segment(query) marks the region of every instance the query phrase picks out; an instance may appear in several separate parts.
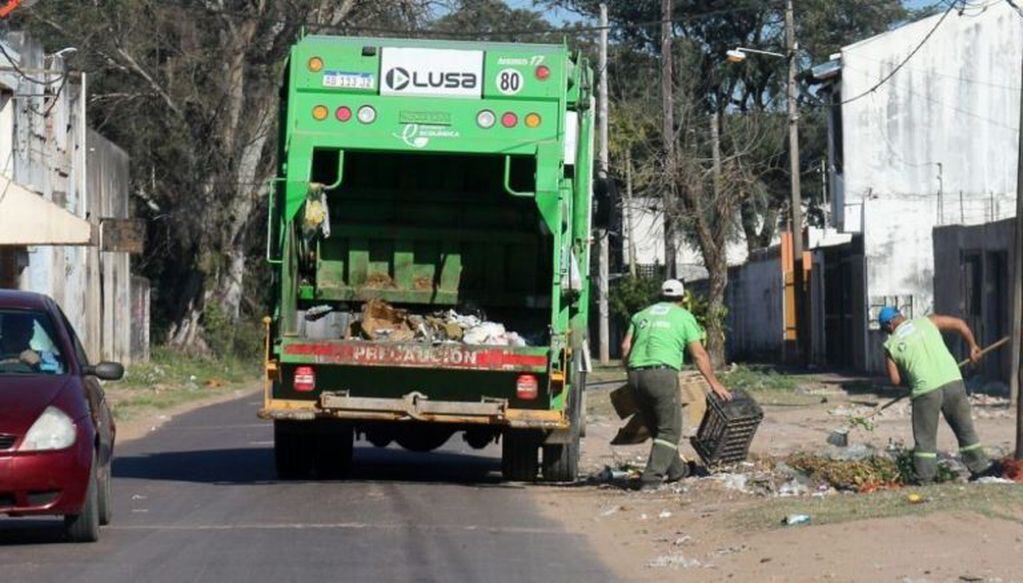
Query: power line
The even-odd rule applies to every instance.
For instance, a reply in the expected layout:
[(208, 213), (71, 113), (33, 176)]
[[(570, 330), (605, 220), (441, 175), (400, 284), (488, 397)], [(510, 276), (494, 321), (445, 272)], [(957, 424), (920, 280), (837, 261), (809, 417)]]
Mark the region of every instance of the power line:
[(827, 104), (833, 106), (841, 106), (860, 99), (871, 94), (884, 85), (912, 59), (929, 40), (955, 8), (955, 2), (952, 2), (935, 24), (928, 32), (918, 45), (895, 67), (886, 75), (869, 89), (853, 97), (841, 101), (837, 103)]
[(63, 82), (67, 72), (60, 72), (54, 71), (54, 74), (59, 74), (60, 78), (48, 80), (34, 78), (26, 73), (20, 68), (19, 64), (7, 51), (3, 42), (0, 42), (0, 53), (7, 59), (18, 76), (27, 81), (40, 85), (48, 86)]

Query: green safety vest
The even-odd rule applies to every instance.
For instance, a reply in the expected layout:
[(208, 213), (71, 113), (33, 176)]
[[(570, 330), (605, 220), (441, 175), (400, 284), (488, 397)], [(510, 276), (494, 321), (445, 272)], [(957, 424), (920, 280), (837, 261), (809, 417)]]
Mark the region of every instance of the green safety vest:
[(692, 342), (702, 340), (703, 331), (691, 313), (675, 304), (663, 302), (651, 306), (639, 312), (632, 317), (629, 330), (633, 340), (632, 347), (627, 364), (629, 368), (653, 366), (667, 366), (679, 371), (682, 367), (684, 350)]
[(945, 344), (939, 329), (927, 316), (904, 322), (892, 333), (884, 344), (887, 354), (899, 367), (908, 378), (912, 399), (950, 383), (963, 380), (957, 363)]

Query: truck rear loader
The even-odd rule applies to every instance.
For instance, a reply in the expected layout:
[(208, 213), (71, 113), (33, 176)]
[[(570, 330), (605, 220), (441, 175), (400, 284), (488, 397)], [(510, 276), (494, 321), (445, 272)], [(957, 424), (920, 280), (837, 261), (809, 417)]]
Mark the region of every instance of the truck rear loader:
[[(266, 389), (259, 417), (273, 420), (275, 464), (281, 478), (342, 477), (351, 465), (357, 435), (382, 448), (393, 442), (413, 451), (430, 451), (458, 434), (475, 449), (501, 442), (503, 476), (511, 480), (575, 480), (583, 421), (582, 399), (587, 368), (593, 114), (591, 69), (564, 46), (316, 36), (304, 36), (292, 49), (281, 91), (278, 171), (270, 186), (267, 258), (274, 272), (272, 316), (266, 319)], [(467, 334), (452, 323), (498, 323), (517, 334)], [(451, 333), (438, 339), (437, 328)]]

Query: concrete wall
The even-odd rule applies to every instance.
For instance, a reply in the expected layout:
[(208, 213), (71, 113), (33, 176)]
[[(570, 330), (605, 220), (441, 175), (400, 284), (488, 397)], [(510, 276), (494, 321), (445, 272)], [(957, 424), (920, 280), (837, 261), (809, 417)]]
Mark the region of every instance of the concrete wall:
[[(933, 227), (951, 224), (973, 225), (1014, 216), (1020, 97), (1020, 60), (1023, 53), (1023, 19), (1005, 2), (992, 4), (984, 11), (968, 10), (966, 14), (951, 13), (917, 54), (876, 91), (841, 106), (841, 152), (834, 152), (832, 184), (841, 186), (835, 194), (834, 224), (847, 233), (862, 233), (866, 266), (867, 342), (866, 369), (879, 372), (884, 369), (879, 345), (883, 337), (872, 322), (883, 304), (911, 305), (915, 317), (934, 312), (935, 255), (931, 237)], [(841, 99), (846, 100), (864, 94), (895, 69), (937, 24), (940, 14), (841, 49)]]
[[(623, 200), (623, 211), (624, 215), (622, 228), (625, 232), (622, 240), (623, 248), (621, 252), (625, 265), (628, 265), (629, 253), (628, 227), (630, 218), (635, 241), (637, 265), (665, 265), (663, 218), (660, 198), (636, 197), (629, 203)], [(702, 255), (696, 247), (683, 241), (679, 241), (677, 260), (679, 275), (685, 282), (706, 278), (707, 272), (703, 264)], [(728, 242), (726, 254), (729, 265), (739, 265), (747, 261), (748, 253), (745, 241)]]
[(726, 304), (728, 308), (727, 327), (727, 351), (730, 359), (765, 361), (774, 361), (780, 359), (784, 337), (784, 324), (783, 301), (784, 285), (778, 247), (753, 254), (747, 263), (729, 270), (729, 284), (726, 290)]
[[(1015, 318), (1011, 313), (1011, 283), (1014, 277), (1013, 268), (1014, 220), (1002, 221), (976, 226), (948, 226), (935, 229), (933, 235), (934, 254), (936, 258), (934, 283), (935, 287), (935, 312), (957, 316), (967, 321), (980, 344), (987, 345), (1010, 333), (1010, 325)], [(1010, 350), (1003, 350), (986, 358), (979, 369), (983, 376), (1008, 384), (1010, 373)], [(973, 271), (966, 268), (966, 258), (971, 255), (979, 259), (979, 276), (968, 284), (967, 278)], [(958, 354), (965, 356), (965, 349), (958, 337), (947, 339)], [(974, 286), (978, 287), (976, 296), (970, 301), (966, 296)]]
[[(68, 73), (66, 82), (51, 85), (57, 91), (55, 100), (42, 98), (43, 89), (12, 72), (0, 72), (0, 158), (0, 168), (16, 182), (79, 217), (97, 224), (102, 217), (130, 218), (129, 156), (87, 126), (84, 107), (87, 85), (84, 73), (68, 72), (58, 58), (46, 59), (40, 44), (20, 33), (9, 33), (2, 42), (22, 68), (37, 69), (48, 67), (57, 72), (49, 78), (60, 79), (59, 73)], [(3, 271), (0, 283), (54, 297), (78, 333), (91, 360), (116, 360), (128, 364), (131, 360), (130, 258), (127, 253), (102, 253), (94, 246), (24, 245), (0, 248), (0, 267)]]

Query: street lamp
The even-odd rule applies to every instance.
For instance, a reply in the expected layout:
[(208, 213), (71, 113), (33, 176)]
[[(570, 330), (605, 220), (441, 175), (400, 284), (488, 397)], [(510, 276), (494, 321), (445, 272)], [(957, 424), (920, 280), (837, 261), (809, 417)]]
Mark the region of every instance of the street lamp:
[(735, 49), (726, 51), (726, 58), (729, 62), (738, 63), (745, 61), (748, 57), (748, 53), (760, 54), (770, 56), (781, 58), (787, 58), (784, 54), (775, 52), (749, 48), (745, 47), (736, 47)]
[(786, 54), (743, 47), (738, 47), (725, 53), (728, 61), (734, 63), (743, 62), (751, 53), (786, 59), (788, 63), (787, 86), (787, 107), (789, 134), (791, 186), (790, 201), (790, 224), (792, 239), (794, 271), (793, 275), (796, 331), (796, 348), (799, 360), (804, 364), (810, 363), (811, 352), (809, 317), (804, 289), (804, 268), (802, 224), (798, 123), (796, 69), (797, 64), (796, 53), (798, 46), (795, 35), (794, 13), (792, 0), (786, 0), (785, 19)]

